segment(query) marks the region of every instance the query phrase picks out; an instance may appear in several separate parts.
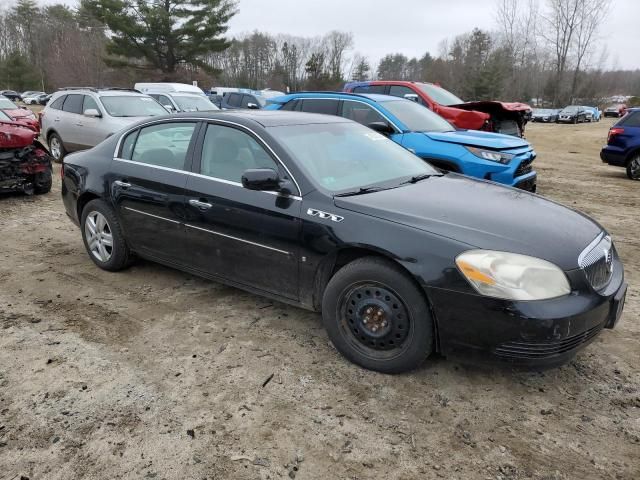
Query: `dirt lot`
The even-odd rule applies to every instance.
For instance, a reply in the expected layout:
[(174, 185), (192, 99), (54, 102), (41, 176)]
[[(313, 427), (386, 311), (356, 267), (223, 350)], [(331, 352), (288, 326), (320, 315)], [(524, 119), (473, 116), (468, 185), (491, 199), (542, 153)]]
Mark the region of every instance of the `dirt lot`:
[(640, 293), (640, 183), (627, 180), (622, 169), (603, 166), (597, 155), (611, 121), (574, 126), (532, 124), (527, 135), (537, 149), (540, 193), (595, 216), (614, 235), (631, 287), (624, 316), (617, 330), (604, 332), (571, 363), (559, 369), (542, 372), (515, 372), (505, 368), (470, 367), (439, 357), (407, 376), (387, 376), (366, 371), (346, 362), (330, 346), (317, 315), (146, 262), (139, 262), (126, 272), (113, 274), (96, 269), (85, 253), (78, 230), (66, 219), (60, 198), (58, 174), (51, 194), (40, 197), (8, 196), (0, 200), (0, 479), (267, 479), (285, 478), (398, 479), (640, 479)]

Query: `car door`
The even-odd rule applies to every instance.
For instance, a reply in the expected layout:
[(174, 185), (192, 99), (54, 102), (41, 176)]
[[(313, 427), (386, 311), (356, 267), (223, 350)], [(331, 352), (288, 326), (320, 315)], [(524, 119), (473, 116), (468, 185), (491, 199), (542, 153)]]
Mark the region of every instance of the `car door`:
[(84, 94), (69, 94), (66, 97), (62, 106), (61, 118), (56, 128), (62, 140), (67, 151), (74, 151), (82, 148), (82, 137), (80, 128), (82, 125), (82, 109), (84, 98)]
[(209, 123), (201, 133), (202, 142), (194, 160), (195, 173), (189, 177), (186, 189), (186, 207), (189, 213), (186, 223), (192, 267), (214, 276), (223, 278), (235, 283), (292, 299), (298, 299), (298, 254), (301, 224), (300, 216), (301, 202), (298, 196), (284, 196), (272, 192), (248, 190), (242, 187), (241, 176), (245, 170), (253, 168), (269, 168), (279, 171), (281, 178), (287, 177), (288, 173), (261, 140), (252, 132), (243, 126), (220, 123)]
[(174, 264), (187, 265), (189, 256), (185, 243), (184, 212), (184, 192), (190, 167), (194, 141), (199, 123), (192, 120), (171, 120), (162, 122), (156, 122), (130, 132), (122, 139), (120, 148), (112, 162), (108, 181), (113, 203), (125, 230), (125, 235), (133, 250)]
[[(79, 140), (81, 148), (90, 148), (96, 145), (105, 139), (105, 134), (102, 125), (104, 122), (104, 112), (93, 97), (89, 95), (83, 95), (82, 117), (78, 119), (79, 135)], [(84, 114), (89, 110), (94, 110), (98, 112), (99, 116), (93, 116)]]

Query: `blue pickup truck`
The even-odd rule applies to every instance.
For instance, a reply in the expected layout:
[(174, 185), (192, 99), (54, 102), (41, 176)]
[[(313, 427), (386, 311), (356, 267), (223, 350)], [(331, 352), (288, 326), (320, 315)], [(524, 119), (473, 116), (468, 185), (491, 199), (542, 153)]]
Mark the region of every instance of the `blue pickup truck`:
[(391, 139), (438, 168), (492, 181), (535, 192), (537, 176), (532, 164), (536, 155), (530, 144), (518, 137), (474, 130), (459, 130), (437, 114), (409, 100), (391, 96), (374, 94), (359, 94), (324, 92), (304, 92), (272, 98), (266, 110), (284, 110), (335, 115), (353, 120), (386, 135)]

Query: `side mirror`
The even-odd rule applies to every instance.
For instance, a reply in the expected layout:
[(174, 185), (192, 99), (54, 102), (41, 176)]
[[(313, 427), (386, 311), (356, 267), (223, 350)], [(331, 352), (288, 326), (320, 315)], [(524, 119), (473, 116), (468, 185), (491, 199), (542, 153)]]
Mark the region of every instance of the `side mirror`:
[(96, 109), (88, 109), (84, 111), (84, 116), (91, 117), (100, 117), (102, 116), (100, 112)]
[(390, 135), (394, 133), (394, 129), (391, 126), (391, 125), (386, 122), (373, 122), (366, 125), (373, 130), (386, 136)]
[(417, 94), (411, 93), (413, 94), (405, 94), (404, 97), (405, 99), (417, 102), (419, 101), (419, 97)]
[(253, 103), (248, 103), (247, 106), (248, 109), (259, 109), (259, 106), (257, 104)]
[(250, 190), (265, 191), (280, 191), (281, 189), (280, 181), (278, 173), (274, 170), (265, 168), (266, 169), (249, 169), (244, 172), (241, 178), (243, 187)]

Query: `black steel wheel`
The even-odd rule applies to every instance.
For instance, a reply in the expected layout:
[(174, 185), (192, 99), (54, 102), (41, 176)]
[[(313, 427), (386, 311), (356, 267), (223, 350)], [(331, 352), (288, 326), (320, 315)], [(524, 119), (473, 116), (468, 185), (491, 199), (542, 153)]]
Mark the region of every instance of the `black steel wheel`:
[(433, 350), (433, 323), (424, 294), (408, 275), (390, 261), (375, 257), (366, 257), (354, 261), (339, 270), (329, 282), (323, 297), (323, 320), (330, 338), (337, 349), (351, 361), (365, 368), (386, 373), (398, 373), (417, 368)]

